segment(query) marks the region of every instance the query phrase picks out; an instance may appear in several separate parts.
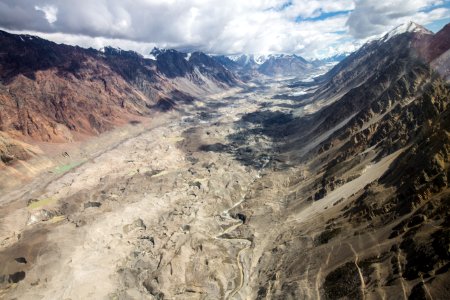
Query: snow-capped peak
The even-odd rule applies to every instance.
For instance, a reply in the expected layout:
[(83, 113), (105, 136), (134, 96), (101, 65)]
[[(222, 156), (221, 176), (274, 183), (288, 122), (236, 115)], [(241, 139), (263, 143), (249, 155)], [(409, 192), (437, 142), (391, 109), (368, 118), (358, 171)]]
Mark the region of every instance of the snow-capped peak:
[(276, 59), (281, 58), (285, 56), (285, 54), (268, 54), (264, 55), (259, 55), (255, 56), (255, 59), (254, 59), (256, 63), (261, 65), (262, 64), (266, 62), (268, 60), (274, 58), (272, 59)]
[(116, 53), (120, 54), (124, 50), (118, 47), (109, 46), (105, 46), (100, 48), (99, 47), (98, 51), (104, 53), (108, 52), (111, 53)]
[(166, 51), (164, 50), (166, 49), (161, 49), (154, 47), (150, 53), (149, 55), (150, 55), (156, 59), (158, 55)]
[(431, 33), (430, 31), (414, 22), (410, 21), (411, 22), (404, 23), (396, 27), (383, 36), (382, 41), (385, 42), (398, 35), (408, 32), (416, 32), (427, 33)]
[(229, 55), (225, 57), (227, 57), (227, 58), (233, 61), (237, 61), (241, 56), (242, 55)]
[(268, 56), (264, 55), (258, 55), (260, 56), (255, 56), (254, 59), (255, 63), (259, 65), (263, 64), (268, 58)]
[(234, 55), (228, 55), (227, 57), (231, 60), (235, 62), (240, 62), (240, 63), (245, 65), (251, 62), (251, 61), (255, 61), (253, 59), (253, 55), (245, 54), (238, 54)]
[(239, 54), (235, 55), (228, 55), (227, 57), (231, 60), (237, 62), (239, 62), (244, 65), (250, 64), (254, 64), (261, 65), (271, 58), (279, 58), (284, 56), (284, 54)]

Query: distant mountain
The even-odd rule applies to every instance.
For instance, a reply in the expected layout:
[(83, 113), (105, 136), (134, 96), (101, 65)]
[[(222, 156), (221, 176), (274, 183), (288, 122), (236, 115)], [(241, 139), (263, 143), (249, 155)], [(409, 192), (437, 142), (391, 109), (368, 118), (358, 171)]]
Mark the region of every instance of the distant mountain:
[(295, 55), (280, 55), (276, 56), (270, 56), (258, 67), (258, 71), (263, 74), (270, 76), (298, 76), (307, 71), (312, 69), (313, 65), (302, 57)]
[(170, 49), (160, 49), (154, 48), (150, 54), (155, 58), (158, 71), (170, 78), (189, 76), (201, 83), (202, 79), (201, 78), (202, 75), (207, 76), (217, 81), (231, 85), (235, 84), (237, 80), (234, 74), (225, 67), (220, 60), (215, 57), (209, 56), (201, 52), (185, 53)]
[(243, 67), (255, 65), (258, 65), (255, 55), (249, 54), (243, 54), (241, 55), (235, 55), (227, 56), (229, 59), (233, 61), (237, 64)]
[(310, 60), (312, 61), (310, 62), (316, 66), (320, 66), (328, 64), (336, 64), (343, 60), (352, 53), (350, 52), (343, 52), (345, 53), (340, 53), (335, 55), (319, 59)]
[(250, 74), (254, 75), (261, 74), (268, 76), (300, 76), (314, 68), (314, 64), (297, 55), (277, 54), (264, 55), (242, 54), (244, 55), (222, 56), (217, 56), (217, 59), (223, 64), (230, 69), (240, 73), (241, 75), (246, 74)]
[(235, 85), (237, 81), (235, 75), (231, 72), (223, 65), (221, 61), (212, 56), (207, 55), (202, 52), (192, 52), (189, 57), (189, 62), (203, 74), (208, 74), (210, 77), (215, 79), (216, 81), (225, 83), (230, 86)]
[[(328, 99), (327, 102), (331, 103), (352, 89), (359, 86), (373, 76), (394, 62), (401, 55), (407, 55), (411, 52), (413, 40), (411, 40), (407, 37), (412, 36), (419, 38), (424, 41), (431, 37), (432, 33), (419, 25), (412, 23), (410, 26), (406, 25), (396, 28), (379, 39), (373, 40), (365, 44), (358, 50), (348, 56), (323, 76), (316, 78), (316, 82), (325, 82), (326, 84), (321, 86), (320, 90), (316, 94), (316, 98)], [(397, 40), (398, 44), (393, 44), (392, 39)], [(413, 48), (417, 54), (418, 48)], [(411, 65), (415, 61), (410, 61)]]
[(228, 56), (222, 55), (218, 55), (220, 56), (215, 56), (215, 59), (222, 64), (222, 65), (231, 70), (236, 71), (244, 66), (235, 60), (232, 59)]
[(256, 70), (263, 61), (264, 57), (260, 56), (257, 56), (249, 54), (243, 54), (241, 55), (219, 56), (217, 56), (218, 59), (222, 61), (231, 68), (236, 71), (241, 70), (239, 71), (243, 71), (250, 72)]

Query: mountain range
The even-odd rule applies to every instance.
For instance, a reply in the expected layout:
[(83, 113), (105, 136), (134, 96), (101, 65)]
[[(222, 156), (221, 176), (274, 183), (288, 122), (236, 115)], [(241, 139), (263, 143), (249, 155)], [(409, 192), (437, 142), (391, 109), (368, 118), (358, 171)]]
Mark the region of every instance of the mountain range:
[(152, 109), (167, 110), (175, 107), (178, 102), (188, 103), (194, 96), (238, 85), (244, 80), (256, 74), (263, 74), (269, 76), (292, 76), (307, 73), (313, 68), (313, 64), (296, 55), (272, 55), (256, 58), (252, 55), (229, 58), (225, 56), (210, 56), (201, 52), (185, 53), (169, 49), (154, 49), (148, 59), (135, 52), (109, 47), (105, 47), (99, 50), (61, 45), (31, 35), (16, 35), (1, 31), (0, 62), (1, 86), (0, 95), (4, 109), (0, 113), (0, 127), (3, 132), (1, 138), (3, 146), (0, 151), (3, 163), (33, 156), (31, 148), (21, 143), (17, 143), (17, 139), (24, 141), (30, 137), (34, 140), (48, 142), (60, 142), (77, 140), (90, 135), (100, 133), (127, 122), (138, 116), (148, 115)]
[(169, 110), (180, 102), (184, 103), (192, 101), (192, 96), (224, 89), (239, 84), (239, 79), (211, 57), (199, 52), (193, 53), (187, 62), (184, 54), (171, 49), (160, 54), (156, 60), (147, 59), (134, 52), (107, 47), (100, 51), (56, 44), (34, 36), (24, 35), (15, 35), (0, 31), (0, 96), (2, 108), (0, 115), (1, 140), (3, 145), (0, 149), (1, 162), (5, 163), (33, 155), (31, 148), (16, 140), (26, 141), (30, 138), (35, 141), (52, 142), (66, 142), (76, 140), (111, 129), (115, 126), (126, 123), (140, 116), (148, 115), (153, 110)]
[[(156, 125), (81, 160), (58, 155), (70, 163), (19, 188), (5, 184), (0, 226), (4, 229), (0, 259), (8, 263), (0, 270), (0, 295), (29, 299), (37, 295), (83, 296), (119, 298), (186, 299), (446, 299), (450, 293), (450, 137), (450, 23), (435, 34), (413, 22), (402, 25), (344, 57), (325, 73), (305, 82), (301, 80), (331, 60), (309, 61), (297, 55), (270, 55), (211, 56), (201, 52), (184, 53), (176, 50), (154, 48), (147, 58), (131, 51), (108, 47), (98, 50), (56, 44), (37, 37), (0, 32), (0, 168), (21, 174), (17, 166), (46, 154), (43, 145), (90, 141), (124, 126), (158, 119), (162, 126)], [(104, 280), (91, 285), (92, 273)]]
[(347, 56), (346, 54), (342, 54), (327, 58), (309, 61), (298, 55), (280, 54), (258, 55), (251, 55), (243, 54), (245, 55), (225, 56), (217, 56), (216, 58), (223, 64), (231, 70), (238, 72), (242, 76), (246, 74), (262, 74), (271, 77), (295, 77), (313, 70), (318, 67), (328, 64), (336, 64)]

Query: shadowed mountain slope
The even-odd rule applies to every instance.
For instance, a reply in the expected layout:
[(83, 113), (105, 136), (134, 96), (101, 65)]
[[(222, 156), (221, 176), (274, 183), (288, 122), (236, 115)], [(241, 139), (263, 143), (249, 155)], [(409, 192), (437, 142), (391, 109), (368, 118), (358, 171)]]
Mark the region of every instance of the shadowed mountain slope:
[[(450, 48), (447, 26), (435, 35), (412, 23), (404, 32), (389, 33), (381, 39), (369, 43), (348, 57), (321, 78), (322, 84), (302, 108), (303, 116), (284, 125), (289, 131), (282, 158), (292, 166), (304, 165), (297, 174), (289, 177), (290, 183), (281, 214), (287, 220), (272, 238), (278, 246), (268, 245), (267, 251), (272, 251), (272, 257), (265, 253), (259, 258), (267, 268), (261, 268), (256, 277), (259, 285), (257, 297), (277, 299), (319, 297), (327, 299), (374, 299), (378, 297), (393, 299), (402, 295), (411, 299), (444, 299), (448, 293), (450, 257), (448, 253), (449, 242), (449, 179), (450, 85), (431, 62), (439, 60)], [(309, 258), (297, 255), (305, 252)]]

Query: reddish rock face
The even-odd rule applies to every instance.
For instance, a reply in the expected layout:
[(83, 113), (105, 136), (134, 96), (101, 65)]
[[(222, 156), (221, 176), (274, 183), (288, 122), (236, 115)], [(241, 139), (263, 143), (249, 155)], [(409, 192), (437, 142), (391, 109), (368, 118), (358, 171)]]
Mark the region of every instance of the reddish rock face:
[(447, 25), (434, 35), (421, 35), (415, 39), (414, 43), (414, 47), (418, 50), (419, 54), (425, 61), (429, 63), (436, 59), (450, 49), (450, 24)]
[[(151, 111), (162, 111), (173, 109), (180, 103), (190, 103), (194, 98), (189, 93), (193, 90), (206, 90), (212, 85), (220, 89), (235, 85), (239, 80), (214, 58), (201, 53), (196, 53), (191, 60), (185, 58), (186, 54), (172, 50), (158, 56), (157, 60), (146, 59), (135, 52), (106, 47), (102, 52), (96, 50), (57, 44), (37, 37), (26, 35), (16, 35), (0, 31), (0, 133), (2, 137), (1, 160), (0, 165), (12, 163), (18, 159), (26, 159), (32, 156), (32, 151), (26, 151), (19, 141), (38, 142), (69, 142), (88, 136), (95, 135), (143, 116), (151, 116)], [(173, 69), (179, 67), (173, 57), (183, 60), (186, 66), (182, 71), (177, 73)], [(184, 83), (176, 85), (177, 77), (184, 77)]]
[(28, 136), (37, 141), (63, 142), (72, 140), (73, 133), (86, 134), (90, 135), (99, 133), (111, 128), (115, 125), (124, 123), (134, 115), (146, 114), (153, 103), (150, 97), (146, 97), (123, 76), (114, 70), (118, 68), (124, 62), (114, 58), (107, 59), (94, 50), (55, 44), (35, 37), (13, 35), (2, 32), (0, 36), (0, 103), (2, 107), (0, 119), (1, 130), (17, 138)]
[[(155, 60), (146, 59), (134, 52), (119, 50), (108, 47), (102, 52), (95, 50), (56, 44), (36, 37), (25, 35), (15, 35), (0, 31), (0, 104), (2, 108), (0, 112), (0, 130), (16, 138), (30, 137), (36, 141), (57, 142), (68, 142), (78, 135), (94, 135), (129, 121), (137, 116), (149, 115), (152, 108), (159, 109), (162, 102), (171, 104), (168, 109), (172, 109), (178, 101), (187, 102), (193, 98), (177, 89), (171, 82), (175, 77), (184, 76), (194, 85), (200, 86), (204, 83), (194, 71), (198, 69), (203, 76), (223, 87), (232, 85), (237, 82), (233, 74), (212, 58), (206, 55), (196, 54), (200, 59), (189, 61), (184, 58), (184, 54), (173, 50)], [(180, 74), (172, 72), (173, 56), (179, 57), (188, 66)]]
[[(17, 76), (8, 84), (6, 89), (0, 90), (0, 98), (5, 108), (2, 112), (2, 130), (17, 135), (29, 136), (39, 141), (66, 141), (71, 138), (65, 135), (69, 130), (85, 134), (96, 134), (111, 128), (115, 125), (123, 123), (134, 114), (144, 114), (149, 110), (145, 105), (151, 103), (141, 95), (120, 77), (113, 73), (105, 65), (92, 65), (88, 62), (88, 67), (92, 67), (92, 71), (87, 68), (79, 71), (80, 79), (71, 74), (59, 75), (55, 69), (36, 72), (34, 81), (22, 75)], [(104, 84), (105, 80), (109, 84)]]

